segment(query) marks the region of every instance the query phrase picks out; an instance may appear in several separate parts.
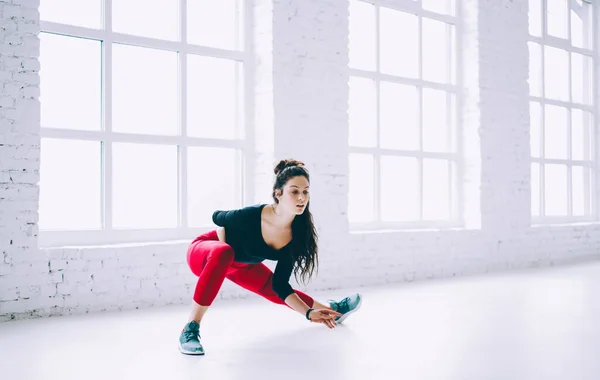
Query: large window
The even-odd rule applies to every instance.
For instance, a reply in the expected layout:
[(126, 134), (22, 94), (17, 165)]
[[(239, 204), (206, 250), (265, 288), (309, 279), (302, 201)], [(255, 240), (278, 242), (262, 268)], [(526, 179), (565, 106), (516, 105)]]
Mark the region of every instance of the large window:
[(561, 221), (592, 220), (595, 216), (594, 180), (595, 133), (594, 122), (596, 101), (594, 95), (594, 64), (593, 9), (591, 4), (581, 0), (529, 0), (529, 30), (530, 34), (529, 49), (530, 126), (531, 148), (531, 210), (533, 223)]
[(350, 0), (350, 64), (349, 126), (350, 164), (349, 218), (351, 225), (358, 228), (444, 226), (460, 224), (457, 179), (459, 175), (458, 153), (457, 103), (459, 99), (457, 82), (456, 37), (457, 8), (454, 0), (397, 1), (394, 8), (371, 2)]
[(125, 241), (159, 240), (192, 236), (199, 227), (211, 225), (211, 212), (216, 208), (237, 208), (242, 202), (246, 120), (244, 103), (249, 55), (246, 48), (246, 10), (242, 0), (170, 0), (158, 2), (139, 0), (41, 0), (40, 10), (41, 22), (41, 95), (40, 244), (44, 246)]

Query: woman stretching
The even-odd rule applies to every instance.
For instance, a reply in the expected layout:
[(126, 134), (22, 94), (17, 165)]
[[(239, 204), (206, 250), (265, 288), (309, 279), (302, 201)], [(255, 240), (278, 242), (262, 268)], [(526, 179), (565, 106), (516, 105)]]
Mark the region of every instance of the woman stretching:
[[(281, 160), (274, 169), (276, 176), (272, 194), (275, 203), (255, 205), (228, 211), (214, 211), (212, 218), (218, 229), (208, 232), (194, 239), (187, 250), (187, 261), (193, 273), (199, 277), (194, 294), (192, 311), (188, 322), (182, 330), (179, 341), (179, 349), (183, 354), (204, 355), (204, 350), (200, 341), (200, 323), (206, 311), (214, 300), (225, 278), (275, 303), (288, 306), (312, 322), (321, 323), (332, 329), (360, 307), (362, 297), (357, 293), (338, 302), (330, 301), (328, 305), (321, 304), (306, 294), (291, 287), (289, 280), (292, 273), (306, 282), (318, 267), (317, 236), (309, 208), (309, 173), (302, 162), (294, 160)], [(265, 260), (275, 260), (277, 264), (274, 272), (261, 263)]]

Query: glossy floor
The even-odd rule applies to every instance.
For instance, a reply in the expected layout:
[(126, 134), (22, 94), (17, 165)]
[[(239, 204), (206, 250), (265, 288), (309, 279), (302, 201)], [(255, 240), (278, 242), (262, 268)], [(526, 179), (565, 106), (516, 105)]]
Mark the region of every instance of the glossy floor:
[(178, 335), (188, 316), (188, 307), (179, 306), (124, 312), (18, 321), (0, 324), (0, 378), (13, 380), (64, 379), (303, 379), (464, 379), (483, 380), (558, 379), (563, 380), (600, 379), (600, 263), (586, 263), (572, 266), (362, 289), (313, 294), (317, 299), (338, 298), (357, 290), (363, 294), (364, 300), (361, 310), (348, 318), (345, 324), (333, 330), (305, 321), (301, 315), (253, 296), (246, 300), (216, 302), (202, 323), (201, 334), (207, 355), (198, 357), (181, 355), (177, 349)]

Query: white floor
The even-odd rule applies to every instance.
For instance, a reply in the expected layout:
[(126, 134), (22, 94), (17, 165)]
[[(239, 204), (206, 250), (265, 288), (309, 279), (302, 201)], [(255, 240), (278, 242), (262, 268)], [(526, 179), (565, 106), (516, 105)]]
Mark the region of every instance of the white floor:
[(178, 335), (188, 316), (188, 308), (182, 306), (137, 311), (19, 321), (0, 324), (0, 378), (8, 380), (69, 379), (262, 379), (370, 379), (471, 379), (518, 380), (522, 379), (561, 380), (600, 379), (600, 262), (515, 273), (396, 285), (383, 288), (354, 289), (314, 295), (321, 300), (358, 290), (365, 296), (361, 310), (347, 319), (345, 324), (333, 330), (308, 322), (292, 311), (255, 297), (249, 300), (217, 302), (206, 316), (200, 329), (207, 355), (198, 357), (181, 355), (177, 349)]

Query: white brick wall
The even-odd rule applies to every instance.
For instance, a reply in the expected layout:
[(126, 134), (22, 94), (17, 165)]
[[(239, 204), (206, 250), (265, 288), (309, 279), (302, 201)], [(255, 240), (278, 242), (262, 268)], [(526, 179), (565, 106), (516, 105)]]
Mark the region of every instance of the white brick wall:
[[(305, 160), (312, 172), (312, 206), (321, 237), (321, 274), (309, 285), (308, 290), (359, 286), (481, 273), (516, 268), (545, 266), (576, 260), (597, 259), (600, 246), (600, 223), (558, 226), (530, 227), (527, 61), (527, 1), (498, 0), (463, 0), (462, 75), (465, 85), (461, 116), (464, 132), (465, 161), (466, 229), (365, 232), (349, 232), (346, 214), (348, 177), (347, 145), (348, 55), (348, 9), (342, 0), (269, 1), (254, 0), (255, 61), (254, 109), (251, 113), (256, 134), (253, 143), (257, 153), (252, 162), (255, 181), (250, 201), (269, 201), (274, 159), (292, 156)], [(37, 249), (37, 221), (39, 150), (39, 63), (37, 0), (0, 1), (0, 267), (0, 321), (25, 317), (123, 309), (190, 302), (196, 280), (184, 263), (188, 241), (148, 244), (77, 248)], [(248, 296), (246, 291), (226, 281), (219, 298), (234, 298)]]

